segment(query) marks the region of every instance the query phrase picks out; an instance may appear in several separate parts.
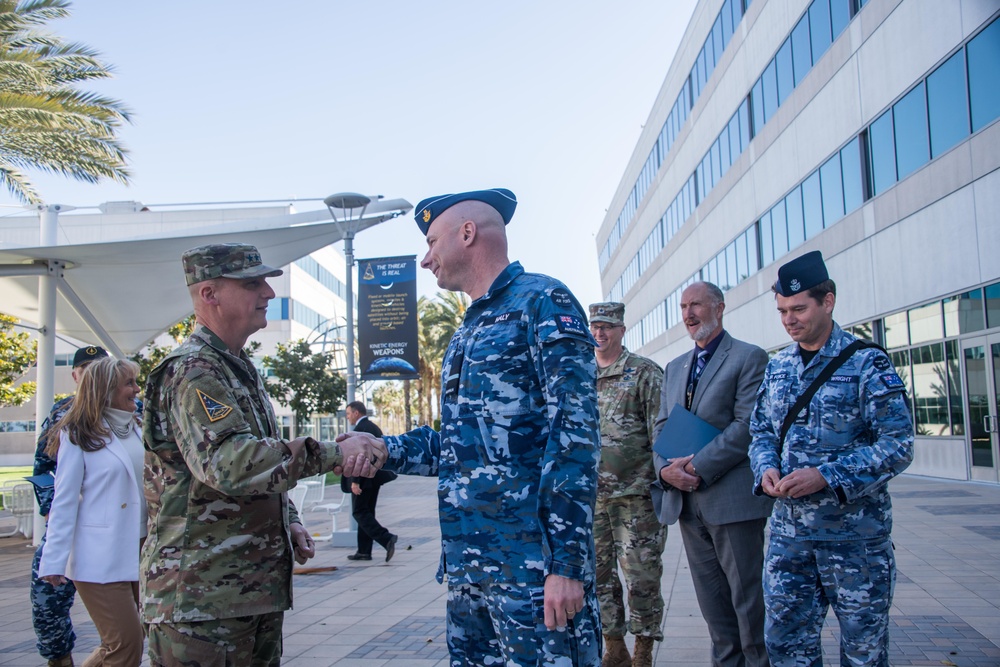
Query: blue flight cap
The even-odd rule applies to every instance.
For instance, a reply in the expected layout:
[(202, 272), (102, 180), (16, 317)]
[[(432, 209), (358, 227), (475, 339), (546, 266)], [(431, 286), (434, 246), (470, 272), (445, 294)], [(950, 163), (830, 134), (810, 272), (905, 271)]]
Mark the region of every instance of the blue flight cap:
[(447, 209), (463, 201), (474, 200), (483, 202), (495, 209), (501, 216), (505, 225), (509, 223), (514, 213), (517, 203), (516, 196), (510, 190), (502, 188), (490, 189), (435, 196), (420, 201), (414, 210), (414, 217), (422, 233), (426, 236), (429, 228), (435, 219)]
[(773, 290), (782, 296), (789, 297), (811, 288), (829, 279), (829, 275), (821, 253), (817, 250), (805, 254), (781, 266), (778, 271), (778, 279), (774, 285)]

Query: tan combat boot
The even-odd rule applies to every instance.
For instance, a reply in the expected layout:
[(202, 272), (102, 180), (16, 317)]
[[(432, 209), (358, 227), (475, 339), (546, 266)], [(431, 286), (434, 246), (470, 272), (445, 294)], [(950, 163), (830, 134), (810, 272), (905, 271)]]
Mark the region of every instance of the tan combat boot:
[(47, 662), (47, 667), (75, 667), (71, 653), (69, 653), (59, 658), (49, 659)]
[(645, 636), (637, 636), (635, 642), (635, 649), (632, 663), (633, 667), (652, 667), (654, 638)]
[(605, 649), (605, 653), (602, 660), (601, 667), (632, 667), (632, 661), (623, 637), (614, 637), (604, 636)]

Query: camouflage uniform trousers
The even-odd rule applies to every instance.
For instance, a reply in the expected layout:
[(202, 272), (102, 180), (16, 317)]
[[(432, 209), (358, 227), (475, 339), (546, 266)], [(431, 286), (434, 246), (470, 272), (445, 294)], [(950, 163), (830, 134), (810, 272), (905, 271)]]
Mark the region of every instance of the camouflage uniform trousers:
[[(636, 636), (649, 636), (660, 642), (663, 637), (661, 627), (664, 603), (661, 593), (662, 557), (667, 535), (667, 527), (659, 522), (653, 508), (651, 497), (647, 495), (632, 495), (609, 498), (599, 495), (595, 507), (594, 530), (596, 553), (596, 580), (604, 636), (624, 637), (627, 630)], [(630, 617), (626, 626), (623, 592), (616, 564), (621, 567), (628, 590)]]
[(30, 593), (33, 624), (37, 639), (36, 647), (41, 656), (49, 660), (59, 658), (72, 652), (76, 638), (70, 615), (76, 592), (74, 583), (68, 580), (64, 584), (56, 587), (38, 578), (38, 570), (45, 543), (45, 536), (43, 535), (32, 562)]
[(597, 598), (592, 585), (584, 585), (584, 608), (571, 620), (566, 628), (547, 629), (544, 624), (544, 593), (541, 585), (490, 583), (474, 584), (449, 582), (447, 613), (447, 637), (451, 667), (461, 667), (491, 665), (513, 667), (597, 667), (601, 664), (602, 645)]
[(151, 667), (276, 667), (280, 665), (282, 652), (282, 632), (284, 611), (258, 615), (187, 623), (157, 623), (148, 625), (149, 654)]
[(842, 667), (888, 667), (888, 620), (895, 580), (895, 561), (890, 537), (882, 537), (864, 540), (826, 541), (796, 540), (772, 533), (766, 555), (763, 582), (766, 613), (765, 642), (772, 667), (821, 667), (823, 663), (820, 634), (828, 608), (832, 604), (838, 620), (841, 634), (840, 663)]

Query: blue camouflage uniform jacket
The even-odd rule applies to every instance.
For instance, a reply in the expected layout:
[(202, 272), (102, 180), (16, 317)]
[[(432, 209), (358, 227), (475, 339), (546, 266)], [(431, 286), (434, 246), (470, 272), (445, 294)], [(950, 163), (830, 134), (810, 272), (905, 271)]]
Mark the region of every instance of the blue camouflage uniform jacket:
[[(67, 396), (54, 403), (47, 418), (43, 421), (35, 452), (33, 470), (34, 476), (49, 474), (54, 476), (56, 468), (56, 462), (45, 453), (51, 428), (62, 419), (72, 406), (73, 396)], [(34, 490), (39, 508), (39, 514), (46, 517), (49, 513), (54, 494), (54, 485), (43, 488), (35, 485)]]
[(443, 553), (437, 579), (463, 583), (498, 582), (540, 584), (549, 573), (586, 582), (594, 578), (593, 509), (595, 503), (600, 440), (594, 347), (581, 306), (563, 284), (547, 276), (526, 273), (517, 261), (505, 268), (486, 293), (470, 305), (444, 356), (442, 367), (441, 433), (426, 427), (385, 439), (389, 452), (388, 466), (404, 474), (437, 475)]
[(751, 418), (750, 431), (753, 440), (748, 452), (755, 477), (754, 493), (762, 496), (761, 480), (765, 469), (777, 468), (783, 477), (798, 468), (817, 467), (829, 486), (804, 498), (777, 498), (772, 514), (771, 531), (792, 538), (808, 540), (865, 539), (888, 536), (891, 530), (891, 502), (886, 482), (907, 468), (913, 456), (913, 426), (902, 382), (887, 356), (879, 349), (867, 348), (856, 351), (816, 393), (790, 428), (783, 447), (779, 448), (778, 436), (789, 409), (829, 362), (856, 338), (835, 324), (829, 340), (804, 369), (797, 343), (785, 348), (769, 361)]

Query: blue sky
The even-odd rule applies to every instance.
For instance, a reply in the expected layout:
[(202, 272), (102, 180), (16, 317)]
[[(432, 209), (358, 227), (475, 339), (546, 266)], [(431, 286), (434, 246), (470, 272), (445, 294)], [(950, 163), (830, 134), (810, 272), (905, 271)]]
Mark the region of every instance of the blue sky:
[[(120, 134), (130, 152), (133, 183), (127, 187), (112, 183), (89, 185), (42, 174), (30, 174), (48, 203), (91, 207), (106, 201), (137, 200), (150, 204), (318, 198), (343, 190), (406, 198), (413, 204), (428, 196), (479, 188), (508, 187), (517, 194), (520, 206), (509, 228), (511, 259), (520, 259), (527, 269), (562, 279), (584, 304), (601, 299), (594, 239), (695, 5), (694, 0), (457, 2), (314, 0), (282, 3), (226, 0), (151, 3), (132, 0), (80, 0), (71, 6), (72, 17), (49, 24), (53, 32), (96, 48), (117, 71), (114, 79), (88, 87), (126, 102), (135, 118)], [(356, 256), (424, 254), (424, 241), (411, 218), (395, 220), (357, 236)], [(419, 292), (431, 295), (438, 290), (429, 272), (418, 272)], [(307, 211), (320, 205), (302, 202), (296, 208)], [(0, 204), (15, 203), (5, 194)]]

